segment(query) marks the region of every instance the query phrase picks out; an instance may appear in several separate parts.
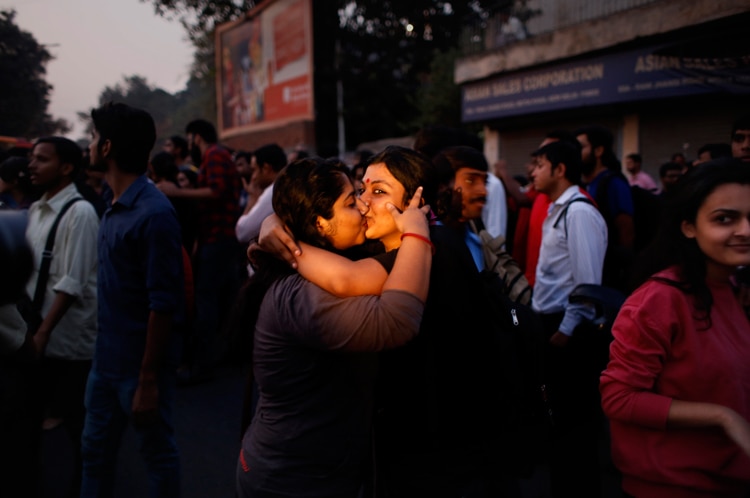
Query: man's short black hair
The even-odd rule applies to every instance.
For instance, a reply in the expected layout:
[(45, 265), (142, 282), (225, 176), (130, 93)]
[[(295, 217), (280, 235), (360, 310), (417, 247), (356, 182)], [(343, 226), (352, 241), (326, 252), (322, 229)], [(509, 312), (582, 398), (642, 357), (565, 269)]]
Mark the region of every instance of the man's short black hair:
[(143, 174), (147, 171), (150, 153), (156, 141), (156, 132), (154, 120), (150, 114), (144, 110), (132, 107), (123, 103), (115, 103), (111, 102), (91, 111), (91, 115), (94, 128), (99, 134), (99, 142), (96, 147), (101, 147), (107, 139), (111, 142), (111, 157), (115, 162), (120, 170), (128, 173)]
[(75, 179), (82, 168), (82, 160), (83, 156), (81, 148), (73, 141), (64, 137), (58, 136), (45, 136), (36, 140), (34, 146), (44, 143), (52, 145), (61, 164), (71, 164), (73, 167), (70, 177)]
[(283, 149), (278, 144), (272, 143), (263, 146), (257, 149), (254, 153), (258, 166), (262, 166), (264, 164), (269, 164), (275, 172), (279, 172), (287, 163), (287, 156)]
[(626, 156), (626, 158), (630, 159), (639, 164), (643, 163), (642, 162), (642, 157), (640, 154), (636, 153), (631, 153)]
[(681, 172), (683, 168), (683, 166), (675, 162), (671, 161), (662, 164), (659, 169), (660, 178), (664, 178), (669, 171), (677, 170)]
[(560, 164), (564, 164), (566, 168), (565, 176), (572, 184), (577, 185), (581, 183), (582, 161), (580, 147), (576, 147), (568, 141), (562, 141), (553, 142), (546, 145), (537, 150), (535, 154), (538, 157), (545, 157), (551, 164), (553, 169), (557, 168)]
[(250, 163), (254, 152), (241, 150), (235, 153), (234, 157), (235, 161), (241, 158), (244, 158), (248, 164)]
[(184, 160), (189, 154), (189, 149), (187, 140), (183, 137), (179, 135), (173, 135), (168, 139), (172, 142), (173, 146), (179, 148), (179, 157)]
[(209, 144), (214, 144), (218, 142), (218, 137), (215, 126), (205, 119), (197, 119), (188, 123), (185, 130), (186, 134), (191, 134), (199, 136), (203, 138), (203, 140)]

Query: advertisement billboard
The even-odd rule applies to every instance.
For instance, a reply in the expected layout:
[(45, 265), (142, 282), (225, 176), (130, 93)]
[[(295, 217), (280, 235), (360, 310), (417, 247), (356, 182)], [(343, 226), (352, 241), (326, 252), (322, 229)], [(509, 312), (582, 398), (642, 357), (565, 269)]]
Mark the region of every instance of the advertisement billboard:
[(217, 100), (219, 132), (222, 138), (238, 134), (269, 128), (296, 121), (312, 120), (314, 116), (312, 72), (312, 33), (311, 0), (273, 0), (261, 4), (249, 12), (245, 18), (218, 27), (216, 36)]

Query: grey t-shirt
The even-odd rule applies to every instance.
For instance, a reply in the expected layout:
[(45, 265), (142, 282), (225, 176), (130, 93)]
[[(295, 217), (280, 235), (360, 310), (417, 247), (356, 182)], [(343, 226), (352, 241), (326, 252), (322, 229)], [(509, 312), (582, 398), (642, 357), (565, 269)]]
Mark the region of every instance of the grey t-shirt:
[(369, 456), (373, 390), (377, 367), (376, 352), (401, 346), (414, 337), (419, 330), (424, 304), (414, 295), (401, 291), (386, 291), (380, 296), (337, 298), (295, 274), (274, 283), (264, 297), (255, 331), (253, 361), (254, 374), (260, 391), (258, 406), (252, 422), (244, 438), (238, 480), (240, 488), (268, 490), (292, 496), (353, 496), (361, 485), (365, 466)]

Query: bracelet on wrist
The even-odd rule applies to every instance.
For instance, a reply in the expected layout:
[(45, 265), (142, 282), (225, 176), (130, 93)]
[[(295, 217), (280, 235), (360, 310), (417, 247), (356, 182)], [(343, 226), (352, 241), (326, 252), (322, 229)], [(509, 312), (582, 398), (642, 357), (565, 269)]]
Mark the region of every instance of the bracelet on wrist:
[(401, 235), (401, 240), (402, 240), (406, 237), (413, 237), (418, 239), (424, 242), (430, 246), (431, 252), (434, 256), (435, 251), (435, 247), (434, 245), (429, 238), (419, 234), (410, 232), (406, 232)]

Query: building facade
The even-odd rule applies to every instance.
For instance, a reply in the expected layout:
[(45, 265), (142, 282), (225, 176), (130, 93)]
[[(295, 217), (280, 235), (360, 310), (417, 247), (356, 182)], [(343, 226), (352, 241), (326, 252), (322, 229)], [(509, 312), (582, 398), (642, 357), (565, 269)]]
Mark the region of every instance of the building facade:
[[(462, 87), (462, 118), (465, 123), (481, 123), (484, 129), (485, 151), (489, 160), (507, 159), (511, 173), (520, 173), (546, 132), (557, 129), (573, 130), (579, 126), (596, 123), (609, 127), (615, 135), (615, 150), (621, 160), (629, 153), (641, 153), (645, 171), (657, 178), (659, 165), (669, 160), (674, 153), (682, 152), (689, 161), (697, 157), (697, 150), (706, 143), (729, 142), (732, 121), (750, 112), (750, 0), (530, 0), (517, 3), (503, 15), (499, 14), (468, 26), (462, 44), (465, 55), (456, 62), (455, 81)], [(518, 20), (523, 27), (520, 36), (504, 36), (518, 30)]]

